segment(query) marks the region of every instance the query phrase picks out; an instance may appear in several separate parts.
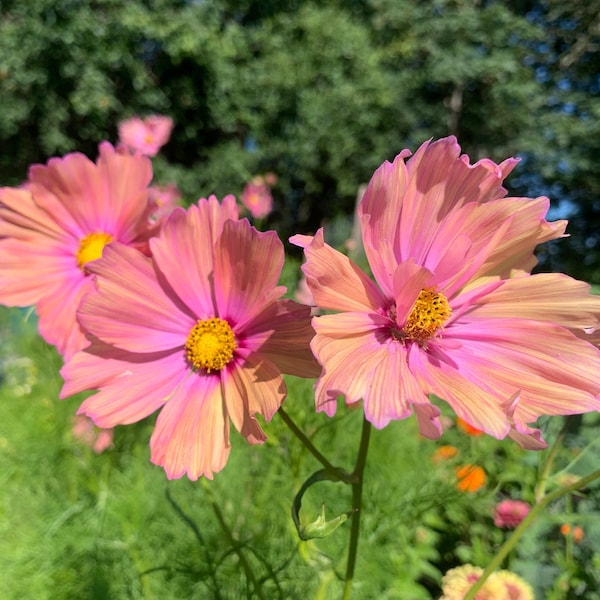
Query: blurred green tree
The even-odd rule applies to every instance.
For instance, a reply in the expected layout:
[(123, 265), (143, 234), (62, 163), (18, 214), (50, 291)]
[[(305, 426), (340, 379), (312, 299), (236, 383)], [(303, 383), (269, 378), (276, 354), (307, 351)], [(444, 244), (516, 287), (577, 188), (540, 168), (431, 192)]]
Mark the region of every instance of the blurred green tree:
[(0, 181), (12, 185), (24, 179), (28, 165), (78, 149), (94, 157), (99, 139), (115, 140), (117, 121), (134, 114), (165, 113), (175, 118), (173, 138), (154, 163), (158, 179), (177, 181), (189, 201), (208, 194), (238, 193), (252, 175), (272, 170), (280, 177), (275, 191), (277, 209), (270, 221), (284, 238), (295, 231), (312, 232), (323, 222), (352, 213), (357, 189), (384, 159), (391, 159), (404, 147), (415, 149), (423, 140), (453, 133), (472, 159), (488, 156), (498, 161), (519, 151), (525, 159), (510, 184), (523, 196), (550, 192), (554, 200), (570, 200), (581, 216), (572, 227), (573, 240), (541, 255), (548, 265), (559, 259), (575, 275), (600, 282), (600, 272), (581, 259), (598, 261), (594, 228), (581, 223), (600, 214), (599, 185), (594, 169), (600, 149), (597, 134), (599, 123), (597, 51), (599, 0), (561, 3), (556, 0), (498, 2), (491, 0), (359, 0), (319, 3), (306, 0), (131, 0), (125, 4), (115, 0), (1, 0), (0, 5)]

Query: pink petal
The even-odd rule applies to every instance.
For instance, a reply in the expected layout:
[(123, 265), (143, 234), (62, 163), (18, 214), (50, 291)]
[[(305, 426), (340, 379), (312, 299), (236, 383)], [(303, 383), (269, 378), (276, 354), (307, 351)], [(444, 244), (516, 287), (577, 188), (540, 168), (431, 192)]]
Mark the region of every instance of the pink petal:
[(531, 276), (514, 278), (503, 281), (500, 287), (477, 301), (477, 318), (509, 318), (517, 315), (521, 318), (528, 319), (550, 321), (571, 328), (584, 328), (598, 326), (600, 314), (600, 297), (590, 294), (590, 286), (584, 282), (578, 281), (562, 274), (537, 274)]
[(75, 277), (62, 277), (62, 287), (53, 294), (49, 294), (40, 299), (36, 306), (36, 310), (39, 318), (39, 333), (47, 342), (56, 346), (59, 353), (66, 360), (76, 352), (87, 345), (87, 340), (76, 319), (76, 311), (84, 295), (95, 288), (94, 281), (90, 278), (81, 277), (78, 273)]
[(455, 349), (451, 355), (446, 356), (441, 353), (433, 354), (416, 349), (410, 354), (409, 367), (426, 393), (435, 395), (450, 404), (457, 415), (474, 427), (483, 431), (499, 439), (503, 438), (508, 434), (510, 427), (507, 416), (500, 406), (500, 400), (487, 390), (473, 383), (469, 375), (462, 372), (462, 362), (457, 362)]
[(379, 318), (387, 325), (390, 321), (377, 315), (358, 313), (344, 313), (333, 315), (326, 315), (314, 318), (313, 325), (317, 333), (311, 344), (312, 351), (325, 369), (317, 383), (315, 398), (318, 411), (324, 411), (330, 416), (335, 413), (335, 401), (338, 395), (345, 395), (347, 404), (357, 402), (367, 396), (372, 379), (372, 375), (387, 350), (385, 345), (389, 335), (378, 323)]
[(310, 244), (304, 249), (307, 261), (302, 268), (317, 305), (322, 308), (337, 310), (360, 311), (374, 311), (391, 304), (374, 284), (351, 260), (328, 245), (324, 243), (322, 228), (316, 234)]
[(214, 266), (214, 286), (218, 315), (234, 325), (236, 330), (242, 328), (246, 322), (262, 310), (265, 305), (280, 297), (285, 291), (285, 287), (276, 287), (282, 270), (284, 258), (283, 246), (275, 231), (259, 232), (251, 226), (247, 220), (226, 222), (220, 237), (215, 247)]
[(567, 330), (550, 323), (505, 318), (507, 319), (474, 320), (470, 323), (455, 323), (445, 331), (444, 336), (462, 340), (462, 349), (454, 350), (452, 356), (466, 377), (490, 388), (500, 397), (508, 398), (520, 390), (520, 400), (515, 412), (515, 419), (527, 424), (543, 414), (573, 414), (598, 410), (600, 406), (600, 386), (596, 374), (600, 351), (593, 346), (577, 338)]
[(3, 304), (11, 306), (32, 306), (45, 296), (60, 294), (65, 285), (72, 286), (74, 282), (85, 280), (85, 275), (77, 265), (73, 254), (66, 252), (62, 242), (42, 236), (25, 239), (8, 238), (0, 240), (0, 300)]
[(190, 371), (186, 369), (181, 353), (136, 355), (96, 343), (91, 347), (76, 354), (60, 371), (66, 382), (61, 392), (61, 398), (89, 389), (99, 389), (99, 391), (85, 400), (79, 409), (78, 414), (85, 414), (93, 419), (97, 426), (108, 428), (118, 425), (136, 422), (153, 413), (172, 397), (184, 379), (190, 376)]
[(225, 198), (221, 205), (214, 196), (208, 200), (202, 199), (186, 211), (182, 209), (175, 209), (164, 224), (159, 237), (151, 240), (152, 254), (159, 268), (177, 295), (200, 320), (217, 316), (213, 298), (213, 265), (214, 245), (221, 234), (225, 220), (237, 217), (237, 210), (231, 206), (232, 197)]
[(311, 325), (310, 308), (290, 300), (283, 300), (269, 304), (239, 332), (244, 338), (244, 347), (258, 352), (273, 362), (281, 372), (302, 377), (317, 377), (321, 370), (312, 353), (309, 345), (315, 333)]
[(29, 239), (40, 234), (40, 238), (48, 237), (54, 240), (62, 241), (70, 236), (57, 223), (52, 213), (48, 213), (37, 205), (29, 189), (18, 189), (5, 187), (0, 189), (0, 237), (15, 237)]
[(221, 392), (220, 376), (208, 376), (192, 373), (181, 385), (159, 413), (150, 442), (152, 463), (163, 466), (169, 479), (179, 478), (186, 475), (194, 481), (203, 475), (210, 479), (225, 466), (230, 452), (229, 431), (229, 422)]
[(279, 408), (284, 400), (287, 391), (280, 372), (274, 364), (260, 355), (244, 352), (242, 358), (235, 363), (228, 371), (227, 376), (223, 377), (223, 393), (227, 411), (236, 429), (252, 444), (261, 443), (266, 440), (266, 436), (253, 415), (260, 414), (268, 421)]
[(114, 242), (106, 247), (102, 258), (88, 264), (89, 271), (96, 275), (98, 291), (84, 298), (77, 315), (84, 329), (106, 342), (132, 352), (153, 352), (183, 347), (195, 320), (190, 314), (185, 313), (167, 284), (161, 285), (153, 268), (152, 261), (135, 250)]

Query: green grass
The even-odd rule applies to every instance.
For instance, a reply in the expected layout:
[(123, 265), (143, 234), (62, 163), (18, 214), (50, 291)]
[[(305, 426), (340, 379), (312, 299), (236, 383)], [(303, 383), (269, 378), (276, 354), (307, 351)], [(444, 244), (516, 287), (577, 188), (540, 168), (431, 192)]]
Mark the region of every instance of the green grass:
[[(37, 336), (34, 320), (26, 321), (23, 311), (0, 309), (0, 362), (0, 598), (48, 600), (257, 598), (255, 584), (269, 600), (340, 597), (350, 523), (346, 523), (327, 538), (300, 543), (290, 516), (291, 501), (301, 485), (320, 466), (301, 446), (278, 416), (264, 426), (269, 438), (264, 446), (249, 446), (236, 432), (232, 433), (233, 449), (227, 467), (210, 482), (168, 481), (162, 469), (150, 464), (148, 443), (154, 419), (116, 429), (114, 447), (99, 456), (73, 438), (70, 422), (82, 398), (58, 399), (60, 358)], [(492, 525), (490, 512), (498, 497), (508, 495), (530, 500), (541, 454), (521, 451), (511, 441), (497, 442), (488, 437), (468, 438), (451, 428), (440, 443), (423, 440), (412, 418), (373, 432), (366, 474), (361, 538), (353, 598), (413, 600), (437, 597), (442, 571), (462, 561), (485, 565), (506, 535)], [(597, 598), (600, 531), (597, 493), (556, 506), (527, 536), (511, 565), (536, 585), (541, 598)], [(288, 377), (289, 395), (284, 407), (331, 462), (350, 470), (353, 465), (361, 428), (362, 412), (341, 407), (333, 420), (313, 410), (312, 382)], [(483, 491), (464, 496), (453, 487), (453, 463), (432, 464), (430, 455), (443, 442), (459, 447), (459, 461), (485, 465), (489, 480)], [(304, 497), (301, 518), (313, 521), (325, 501), (328, 518), (350, 509), (350, 488), (326, 481), (313, 486)], [(559, 457), (562, 466), (595, 437), (599, 420), (593, 415), (581, 424)], [(569, 564), (564, 564), (564, 541), (556, 530), (564, 521), (581, 523), (587, 535)], [(583, 592), (552, 596), (559, 577), (567, 571)], [(587, 473), (598, 460), (598, 444), (590, 449), (575, 468)], [(550, 440), (563, 421), (556, 419), (548, 423)], [(254, 583), (245, 574), (241, 560), (250, 564)]]

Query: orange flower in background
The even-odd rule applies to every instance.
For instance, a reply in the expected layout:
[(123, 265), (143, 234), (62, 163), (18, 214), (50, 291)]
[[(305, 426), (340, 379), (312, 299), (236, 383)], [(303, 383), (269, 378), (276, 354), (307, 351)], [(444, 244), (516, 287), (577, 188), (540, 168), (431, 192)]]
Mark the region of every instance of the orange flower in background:
[(580, 526), (576, 526), (572, 528), (570, 525), (565, 523), (565, 524), (561, 525), (560, 530), (561, 534), (566, 537), (571, 536), (575, 543), (579, 543), (583, 540), (584, 536), (584, 531)]
[(486, 482), (487, 477), (483, 468), (477, 465), (466, 464), (455, 469), (457, 479), (456, 486), (461, 492), (475, 492), (482, 488)]
[(434, 451), (431, 458), (432, 462), (436, 464), (443, 461), (452, 459), (458, 455), (459, 451), (455, 446), (449, 445), (442, 445)]
[(464, 433), (470, 436), (474, 437), (478, 437), (483, 435), (483, 431), (474, 427), (462, 419), (463, 418), (458, 417), (456, 421), (457, 427)]

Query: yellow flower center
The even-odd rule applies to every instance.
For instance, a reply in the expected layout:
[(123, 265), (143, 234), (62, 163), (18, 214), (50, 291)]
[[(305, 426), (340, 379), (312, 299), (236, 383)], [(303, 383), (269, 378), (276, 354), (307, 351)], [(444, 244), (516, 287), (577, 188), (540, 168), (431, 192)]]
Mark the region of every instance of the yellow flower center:
[(213, 370), (221, 370), (232, 360), (234, 351), (237, 346), (234, 333), (226, 321), (217, 317), (213, 317), (204, 321), (200, 320), (193, 327), (187, 339), (185, 346), (187, 361), (196, 369), (204, 368), (209, 373)]
[(451, 316), (452, 310), (445, 295), (431, 288), (421, 290), (402, 330), (401, 337), (405, 339), (409, 339), (418, 342), (425, 342), (434, 336), (435, 334)]
[(90, 233), (83, 238), (80, 242), (80, 245), (76, 255), (78, 265), (83, 271), (86, 264), (91, 261), (101, 258), (104, 246), (113, 240), (113, 236), (106, 233)]

